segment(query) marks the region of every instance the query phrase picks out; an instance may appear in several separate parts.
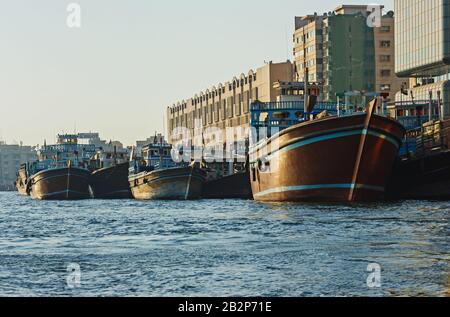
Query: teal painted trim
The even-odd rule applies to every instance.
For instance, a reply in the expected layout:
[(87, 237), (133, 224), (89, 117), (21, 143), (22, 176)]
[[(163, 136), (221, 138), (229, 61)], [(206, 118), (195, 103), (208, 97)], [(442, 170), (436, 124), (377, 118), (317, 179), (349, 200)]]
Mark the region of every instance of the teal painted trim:
[(368, 185), (362, 184), (323, 184), (321, 185), (314, 185), (292, 186), (288, 186), (275, 188), (263, 191), (259, 193), (255, 194), (255, 197), (259, 197), (268, 195), (272, 194), (288, 192), (297, 191), (315, 190), (320, 189), (365, 189), (380, 192), (385, 192), (385, 188), (377, 186)]
[[(276, 155), (292, 151), (292, 150), (312, 144), (323, 141), (351, 136), (358, 135), (369, 135), (377, 137), (385, 140), (391, 143), (399, 150), (400, 145), (398, 141), (391, 137), (381, 133), (375, 131), (364, 129), (362, 130), (358, 129), (358, 130), (339, 132), (325, 135), (311, 138), (301, 141), (296, 142), (290, 145), (276, 151), (269, 156), (268, 156), (267, 160), (271, 160)], [(251, 162), (254, 163), (254, 161)]]

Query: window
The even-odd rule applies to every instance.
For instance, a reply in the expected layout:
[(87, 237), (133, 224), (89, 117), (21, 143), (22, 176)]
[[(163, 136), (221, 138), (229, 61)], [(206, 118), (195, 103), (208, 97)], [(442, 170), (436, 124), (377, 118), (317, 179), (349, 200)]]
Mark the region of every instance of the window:
[(391, 27), (389, 26), (381, 26), (380, 31), (381, 32), (385, 33), (389, 33), (391, 31)]
[(314, 46), (310, 46), (306, 48), (306, 53), (310, 53), (314, 51), (315, 47)]
[(383, 48), (390, 48), (391, 46), (391, 42), (389, 41), (380, 41), (380, 47)]
[(380, 62), (390, 62), (391, 58), (391, 56), (389, 55), (380, 55)]
[(391, 70), (381, 70), (381, 76), (384, 77), (389, 77), (391, 74)]
[(390, 91), (391, 89), (391, 85), (389, 84), (383, 84), (380, 86), (380, 90), (383, 91)]

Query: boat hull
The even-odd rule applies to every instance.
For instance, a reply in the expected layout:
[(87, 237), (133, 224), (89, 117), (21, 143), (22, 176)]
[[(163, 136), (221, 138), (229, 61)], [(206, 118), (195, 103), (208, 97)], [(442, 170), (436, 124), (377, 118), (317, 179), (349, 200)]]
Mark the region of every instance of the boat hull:
[(248, 171), (241, 173), (239, 173), (214, 180), (206, 182), (204, 186), (203, 191), (202, 197), (206, 199), (252, 199), (252, 191), (250, 181), (250, 176)]
[(197, 168), (188, 167), (184, 168), (174, 168), (141, 173), (136, 175), (131, 175), (129, 178), (130, 187), (134, 198), (138, 200), (191, 200), (201, 198), (203, 185), (206, 173)]
[(27, 169), (26, 164), (22, 164), (19, 169), (17, 178), (15, 184), (15, 186), (20, 195), (28, 196), (29, 194), (28, 185), (27, 187), (28, 182), (27, 175)]
[(129, 163), (123, 163), (110, 167), (101, 169), (93, 172), (91, 179), (91, 187), (93, 192), (94, 198), (99, 199), (130, 199), (133, 197), (131, 191), (128, 180)]
[(387, 184), (391, 175), (400, 144), (405, 132), (404, 128), (394, 120), (378, 116), (372, 116), (370, 123), (370, 128), (366, 129), (367, 116), (363, 114), (344, 117), (331, 117), (303, 123), (289, 128), (251, 149), (251, 181), (254, 200), (275, 202), (288, 201), (347, 202), (352, 201), (376, 201), (384, 199)]
[(450, 199), (450, 151), (447, 150), (417, 158), (410, 158), (398, 161), (395, 167), (393, 176), (389, 188), (389, 198), (394, 200), (399, 199), (428, 200), (446, 200)]
[(29, 194), (28, 195), (26, 184), (21, 183), (21, 180), (18, 179), (16, 182), (16, 188), (19, 194), (23, 196), (28, 196)]
[(30, 177), (31, 187), (31, 194), (32, 198), (40, 200), (78, 200), (91, 198), (90, 187), (90, 172), (84, 169), (72, 167), (68, 167), (64, 168), (52, 169), (42, 171)]

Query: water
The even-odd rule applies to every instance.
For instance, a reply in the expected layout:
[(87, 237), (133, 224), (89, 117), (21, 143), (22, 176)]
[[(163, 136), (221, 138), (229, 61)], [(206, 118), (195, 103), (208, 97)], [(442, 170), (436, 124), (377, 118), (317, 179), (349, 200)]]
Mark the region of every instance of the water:
[[(450, 202), (406, 202), (389, 204), (356, 206), (300, 204), (266, 204), (241, 200), (180, 202), (103, 201), (55, 202), (41, 202), (13, 193), (0, 193), (0, 296), (47, 296), (414, 296), (443, 296), (449, 293), (450, 286), (449, 251), (449, 234)], [(369, 288), (367, 265), (377, 263), (382, 267), (380, 288)], [(66, 270), (71, 262), (80, 266), (80, 275), (74, 275)], [(80, 280), (75, 279), (67, 277), (79, 276)]]

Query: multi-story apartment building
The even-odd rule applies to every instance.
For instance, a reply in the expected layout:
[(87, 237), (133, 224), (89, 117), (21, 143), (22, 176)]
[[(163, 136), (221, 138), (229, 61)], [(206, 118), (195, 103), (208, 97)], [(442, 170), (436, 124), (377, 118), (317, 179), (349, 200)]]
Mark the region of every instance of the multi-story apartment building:
[[(355, 12), (353, 5), (348, 13), (346, 5), (338, 8), (329, 16), (324, 21), (324, 84), (323, 91), (326, 100), (334, 100), (337, 95), (352, 91), (358, 91), (375, 92), (375, 64), (374, 51), (373, 28), (367, 27), (367, 20), (364, 14), (359, 11)], [(367, 10), (365, 5), (361, 10)]]
[(406, 97), (399, 91), (396, 96), (396, 101), (429, 100), (431, 94), (432, 100), (437, 100), (439, 95), (444, 109), (443, 116), (450, 117), (450, 0), (395, 0), (396, 15), (395, 26), (396, 66), (395, 70), (398, 76), (415, 78), (415, 85)]
[(16, 179), (16, 176), (21, 164), (29, 161), (33, 161), (37, 159), (37, 154), (34, 148), (29, 146), (17, 145), (8, 145), (0, 141), (0, 190), (14, 190), (14, 183)]
[(305, 70), (308, 69), (308, 80), (311, 82), (321, 82), (323, 79), (323, 22), (324, 16), (319, 16), (316, 14), (302, 17), (295, 17), (295, 30), (293, 38), (294, 42), (294, 47), (293, 51), (294, 57), (295, 79), (300, 82), (305, 80)]
[(392, 11), (381, 18), (381, 27), (371, 27), (367, 26), (368, 9), (367, 5), (343, 5), (331, 12), (320, 15), (316, 14), (295, 18), (294, 47), (294, 55), (296, 78), (301, 81), (305, 76), (305, 70), (308, 70), (309, 80), (316, 82), (322, 87), (321, 97), (326, 100), (335, 100), (336, 96), (351, 91), (360, 91), (389, 94), (393, 95), (402, 84), (401, 80), (396, 77), (394, 71), (394, 17)]
[[(250, 105), (252, 101), (258, 100), (264, 102), (276, 101), (279, 96), (280, 92), (274, 85), (275, 82), (282, 81), (289, 82), (293, 80), (293, 66), (291, 61), (280, 63), (274, 63), (270, 62), (254, 71), (252, 70), (229, 81), (219, 84), (199, 93), (188, 99), (180, 101), (167, 108), (168, 142), (173, 144), (176, 140), (174, 139), (173, 132), (175, 128), (183, 127), (188, 129), (193, 136), (196, 128), (201, 128), (205, 130), (209, 128), (214, 128), (222, 130), (225, 134), (226, 129), (232, 127), (236, 128), (239, 127), (248, 128), (250, 121)], [(200, 122), (200, 127), (195, 126), (195, 121)]]
[(381, 21), (381, 27), (377, 27), (373, 29), (374, 35), (375, 63), (375, 83), (376, 91), (380, 93), (389, 93), (390, 97), (389, 100), (394, 100), (396, 92), (398, 92), (404, 86), (405, 88), (409, 87), (409, 80), (407, 80), (397, 77), (395, 73), (395, 17), (392, 11), (382, 16)]

